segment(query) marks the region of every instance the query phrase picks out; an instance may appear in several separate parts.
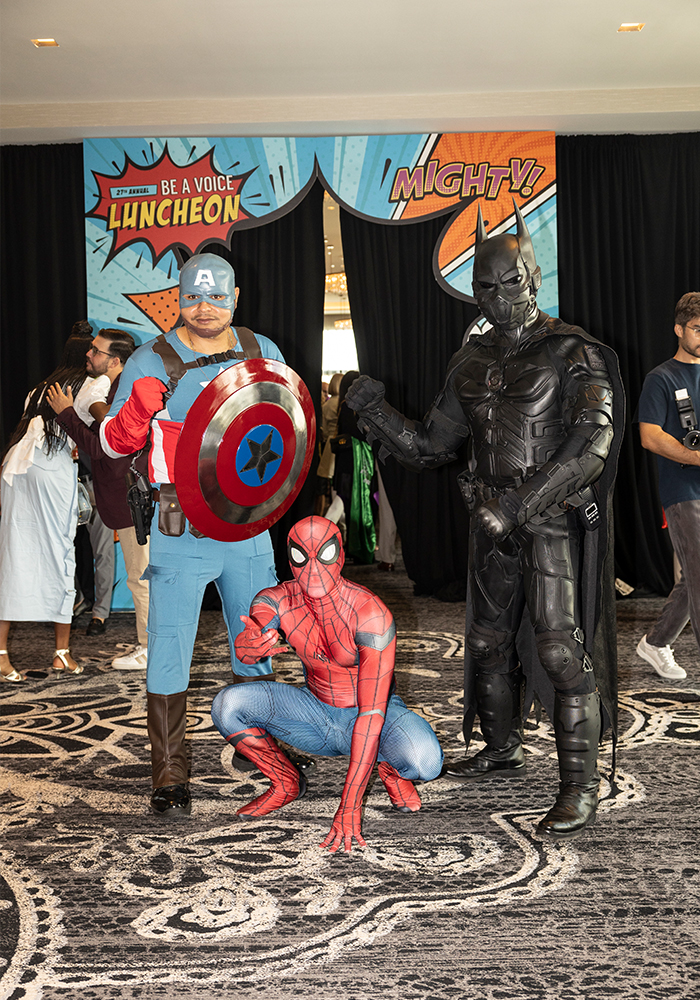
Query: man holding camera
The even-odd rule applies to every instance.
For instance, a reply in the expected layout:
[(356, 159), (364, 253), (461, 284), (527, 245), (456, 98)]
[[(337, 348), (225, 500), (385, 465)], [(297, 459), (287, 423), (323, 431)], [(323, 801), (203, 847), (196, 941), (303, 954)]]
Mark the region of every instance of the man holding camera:
[(672, 591), (657, 622), (637, 646), (638, 655), (653, 666), (658, 675), (668, 679), (683, 679), (687, 674), (675, 661), (672, 645), (690, 619), (697, 643), (700, 648), (700, 561), (696, 558), (700, 539), (700, 438), (697, 421), (700, 414), (700, 292), (687, 292), (676, 304), (674, 331), (679, 341), (675, 355), (647, 375), (639, 402), (638, 417), (642, 447), (657, 454), (660, 496), (667, 520), (669, 535), (681, 567), (681, 576)]

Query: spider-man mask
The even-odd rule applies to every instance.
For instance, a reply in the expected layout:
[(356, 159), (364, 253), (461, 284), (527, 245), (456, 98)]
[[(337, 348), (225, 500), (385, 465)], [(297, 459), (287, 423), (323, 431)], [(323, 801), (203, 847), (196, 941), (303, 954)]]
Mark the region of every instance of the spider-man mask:
[(305, 594), (314, 598), (324, 597), (337, 587), (344, 563), (344, 553), (341, 536), (338, 527), (331, 521), (321, 516), (310, 516), (296, 523), (289, 532), (287, 551), (292, 573)]

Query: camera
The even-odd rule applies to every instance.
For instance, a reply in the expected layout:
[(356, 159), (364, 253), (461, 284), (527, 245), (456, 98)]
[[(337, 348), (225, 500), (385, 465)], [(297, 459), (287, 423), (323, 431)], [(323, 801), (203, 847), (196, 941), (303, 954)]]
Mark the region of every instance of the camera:
[(684, 447), (694, 451), (700, 451), (700, 430), (694, 428), (687, 433), (683, 440)]

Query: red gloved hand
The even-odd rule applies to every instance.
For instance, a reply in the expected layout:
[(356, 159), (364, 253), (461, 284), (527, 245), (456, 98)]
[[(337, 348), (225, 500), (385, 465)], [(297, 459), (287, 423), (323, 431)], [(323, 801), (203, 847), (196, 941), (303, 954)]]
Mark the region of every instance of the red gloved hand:
[(361, 805), (354, 807), (348, 806), (342, 803), (335, 816), (329, 834), (320, 846), (324, 848), (328, 848), (331, 853), (335, 853), (343, 845), (346, 852), (350, 853), (353, 837), (362, 848), (367, 846), (361, 834)]
[(274, 647), (274, 653), (286, 650), (286, 646), (275, 646), (279, 639), (279, 634), (277, 630), (271, 629), (262, 630), (253, 619), (246, 616), (240, 616), (241, 620), (245, 625), (245, 629), (236, 636), (234, 643), (236, 655), (241, 662), (248, 664), (254, 663), (271, 655)]
[(106, 443), (113, 452), (119, 455), (128, 455), (142, 448), (146, 443), (150, 421), (153, 415), (163, 409), (163, 395), (166, 390), (166, 384), (154, 377), (148, 376), (136, 380), (133, 384), (131, 394), (114, 418), (106, 418), (103, 431)]

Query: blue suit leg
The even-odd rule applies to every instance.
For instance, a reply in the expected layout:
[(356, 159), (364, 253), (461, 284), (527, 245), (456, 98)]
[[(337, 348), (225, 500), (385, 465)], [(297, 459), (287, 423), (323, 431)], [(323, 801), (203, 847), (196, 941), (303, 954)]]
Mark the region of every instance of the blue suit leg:
[(435, 734), (428, 722), (409, 709), (398, 695), (392, 695), (389, 700), (386, 718), (381, 734), (378, 760), (387, 762), (404, 778), (411, 780), (431, 781), (441, 773), (443, 759), (442, 750)]
[(338, 710), (323, 704), (306, 689), (283, 683), (263, 681), (257, 683), (232, 685), (217, 693), (212, 705), (212, 718), (218, 731), (226, 738), (251, 728), (260, 728), (301, 751), (320, 756), (338, 756), (350, 750), (337, 746), (333, 715), (339, 711), (356, 715), (357, 709)]
[(225, 551), (222, 571), (216, 580), (216, 585), (221, 597), (223, 613), (229, 639), (232, 669), (236, 676), (251, 677), (272, 674), (273, 668), (270, 657), (252, 664), (244, 664), (235, 656), (234, 639), (244, 628), (240, 615), (248, 615), (253, 599), (260, 591), (277, 583), (271, 539), (267, 531), (260, 535), (239, 542), (225, 543)]
[(149, 582), (148, 647), (147, 690), (154, 694), (168, 695), (186, 691), (189, 683), (191, 661), (204, 591), (208, 582), (215, 579), (221, 572), (221, 543), (208, 539), (197, 539), (187, 531), (180, 537), (165, 536), (156, 530), (151, 534), (149, 565), (144, 575)]

